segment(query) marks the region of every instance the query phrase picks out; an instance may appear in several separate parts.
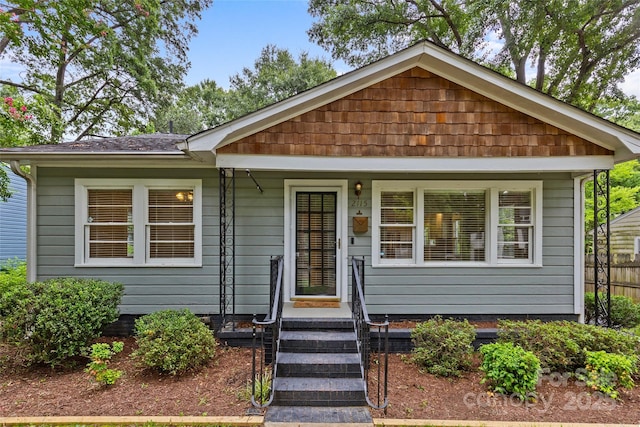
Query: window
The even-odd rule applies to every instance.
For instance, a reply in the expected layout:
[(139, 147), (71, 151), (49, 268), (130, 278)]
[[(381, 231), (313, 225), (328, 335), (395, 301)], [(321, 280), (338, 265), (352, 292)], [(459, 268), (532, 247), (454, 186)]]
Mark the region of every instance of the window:
[(414, 193), (405, 191), (401, 192), (391, 191), (386, 191), (381, 193), (380, 216), (380, 255), (381, 259), (397, 260), (413, 260), (413, 254), (415, 230), (415, 218)]
[(538, 181), (493, 182), (488, 181), (373, 181), (373, 265), (407, 265), (430, 266), (446, 265), (477, 266), (502, 264), (515, 265), (541, 265), (542, 225), (542, 183)]
[(78, 179), (76, 185), (76, 265), (95, 265), (132, 266), (149, 265), (158, 266), (201, 265), (201, 180), (126, 180)]

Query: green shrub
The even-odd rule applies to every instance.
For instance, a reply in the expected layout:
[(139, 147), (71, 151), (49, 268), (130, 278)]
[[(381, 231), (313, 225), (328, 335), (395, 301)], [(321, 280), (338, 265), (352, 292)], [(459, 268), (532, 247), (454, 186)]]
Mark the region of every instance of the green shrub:
[(425, 367), (428, 372), (441, 376), (460, 376), (462, 371), (470, 368), (473, 349), (472, 344), (476, 336), (475, 327), (466, 321), (457, 321), (450, 319), (443, 320), (439, 315), (427, 321), (418, 323), (412, 331), (411, 336), (414, 345), (413, 360), (418, 364)]
[(146, 315), (136, 320), (135, 325), (135, 333), (138, 349), (133, 353), (133, 357), (137, 358), (143, 366), (156, 369), (174, 375), (178, 375), (206, 364), (215, 354), (216, 343), (210, 330), (192, 313), (187, 309), (180, 310), (168, 310), (160, 311)]
[(24, 326), (24, 320), (27, 315), (29, 305), (31, 305), (33, 293), (27, 285), (26, 276), (26, 263), (15, 260), (9, 260), (0, 267), (0, 341), (20, 341), (25, 332), (21, 327)]
[(601, 392), (614, 399), (617, 399), (618, 395), (617, 387), (620, 386), (630, 389), (635, 385), (631, 375), (637, 372), (637, 357), (632, 357), (619, 354), (614, 354), (603, 351), (586, 352), (586, 374), (581, 376), (581, 380), (585, 381), (587, 385), (593, 389)]
[(564, 372), (572, 372), (585, 366), (586, 360), (586, 351), (597, 351), (602, 350), (632, 356), (639, 350), (638, 340), (628, 333), (612, 329), (566, 321), (561, 321), (544, 323), (538, 320), (530, 321), (514, 321), (500, 320), (498, 324), (498, 342), (512, 342), (535, 354), (540, 360), (543, 368), (547, 368), (551, 371)]
[[(619, 295), (611, 295), (611, 317), (612, 327), (632, 328), (640, 324), (640, 304), (634, 303), (632, 299), (628, 297)], [(593, 292), (587, 292), (585, 295), (585, 322), (588, 323), (595, 321), (595, 296)]]
[(122, 375), (122, 371), (118, 370), (109, 369), (108, 364), (112, 357), (123, 350), (124, 346), (124, 342), (116, 341), (110, 345), (107, 343), (97, 343), (92, 345), (89, 356), (91, 360), (87, 365), (86, 371), (99, 385), (113, 385)]
[(118, 305), (121, 300), (124, 287), (120, 284), (91, 279), (60, 278), (25, 285), (19, 284), (13, 288), (13, 295), (19, 295), (21, 299), (15, 310), (9, 313), (7, 325), (2, 327), (7, 341), (23, 347), (26, 361), (30, 363), (45, 363), (53, 367), (64, 364), (69, 358), (80, 355), (88, 348), (90, 342), (97, 337), (105, 326), (118, 318)]
[(533, 353), (511, 343), (494, 343), (483, 345), (480, 349), (483, 359), (480, 369), (485, 373), (481, 383), (488, 382), (493, 391), (503, 394), (515, 395), (522, 400), (532, 397), (537, 384), (540, 367), (540, 361)]

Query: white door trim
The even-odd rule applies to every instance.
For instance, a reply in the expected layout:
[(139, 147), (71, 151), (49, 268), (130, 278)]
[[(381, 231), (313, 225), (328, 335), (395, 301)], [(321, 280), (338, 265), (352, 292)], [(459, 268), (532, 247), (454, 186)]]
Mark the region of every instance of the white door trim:
[(296, 191), (337, 191), (336, 222), (336, 235), (341, 242), (336, 252), (336, 277), (337, 295), (343, 303), (347, 301), (348, 265), (348, 214), (347, 210), (348, 204), (348, 180), (297, 179), (284, 180), (284, 250), (285, 270), (284, 279), (285, 290), (284, 297), (286, 302), (290, 302), (294, 294), (295, 278), (295, 196)]

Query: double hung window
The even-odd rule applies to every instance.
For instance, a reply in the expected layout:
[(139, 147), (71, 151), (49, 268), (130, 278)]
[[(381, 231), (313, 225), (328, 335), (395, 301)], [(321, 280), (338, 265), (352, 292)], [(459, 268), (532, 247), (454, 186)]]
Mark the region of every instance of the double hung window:
[(542, 183), (538, 181), (495, 182), (489, 181), (373, 181), (373, 255), (374, 265), (407, 265), (430, 266), (445, 265), (476, 266), (500, 264), (524, 265), (541, 264), (542, 226)]
[(77, 179), (76, 187), (76, 265), (111, 265), (116, 266), (165, 265), (169, 266), (182, 265), (194, 266), (201, 264), (201, 180), (127, 180)]

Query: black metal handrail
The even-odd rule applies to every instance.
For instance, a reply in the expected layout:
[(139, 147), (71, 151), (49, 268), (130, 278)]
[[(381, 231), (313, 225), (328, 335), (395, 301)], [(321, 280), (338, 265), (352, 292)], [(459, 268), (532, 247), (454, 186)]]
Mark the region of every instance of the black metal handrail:
[[(275, 376), (276, 357), (278, 348), (278, 338), (282, 314), (283, 301), (282, 294), (283, 266), (283, 256), (271, 257), (270, 264), (270, 310), (263, 321), (258, 321), (255, 314), (252, 322), (253, 328), (252, 392), (251, 401), (254, 406), (260, 408), (267, 407), (273, 400), (273, 380)], [(264, 399), (266, 393), (268, 393), (268, 399)], [(259, 364), (256, 360), (259, 355)], [(258, 346), (258, 335), (260, 341)], [(261, 332), (258, 334), (258, 327)]]
[[(385, 316), (385, 321), (381, 323), (373, 323), (369, 317), (365, 302), (364, 283), (364, 258), (360, 259), (352, 257), (352, 315), (354, 319), (364, 378), (366, 399), (368, 404), (375, 409), (386, 409), (388, 405), (388, 346), (389, 325), (388, 316)], [(377, 352), (376, 366), (377, 378), (373, 378), (376, 385), (376, 404), (369, 398), (370, 367), (372, 362), (371, 357), (371, 345), (370, 340), (371, 328), (377, 328)]]

